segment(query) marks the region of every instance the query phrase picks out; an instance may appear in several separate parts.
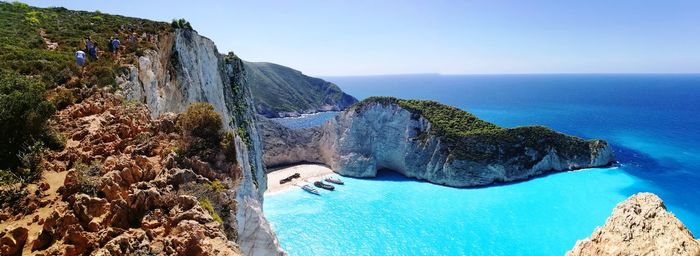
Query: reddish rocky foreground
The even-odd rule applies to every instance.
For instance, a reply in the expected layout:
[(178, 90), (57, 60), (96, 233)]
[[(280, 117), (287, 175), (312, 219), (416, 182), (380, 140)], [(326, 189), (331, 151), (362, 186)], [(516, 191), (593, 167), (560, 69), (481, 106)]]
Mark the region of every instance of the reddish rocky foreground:
[[(235, 243), (235, 196), (233, 190), (240, 178), (237, 164), (225, 161), (224, 152), (218, 152), (215, 160), (203, 161), (196, 157), (182, 157), (175, 153), (181, 135), (175, 125), (176, 115), (166, 115), (153, 120), (145, 106), (125, 102), (109, 92), (93, 89), (86, 95), (91, 95), (80, 103), (63, 110), (51, 121), (51, 127), (58, 130), (68, 138), (66, 149), (60, 152), (47, 152), (42, 163), (45, 171), (41, 183), (26, 186), (27, 194), (13, 206), (5, 207), (0, 214), (0, 255), (130, 255), (157, 254), (180, 255), (240, 255), (240, 250)], [(206, 197), (208, 205), (201, 200)]]
[(656, 195), (649, 193), (639, 193), (618, 204), (613, 211), (612, 215), (608, 218), (604, 226), (597, 228), (589, 238), (577, 242), (575, 247), (566, 254), (570, 256), (579, 255), (684, 255), (695, 256), (700, 255), (700, 241), (694, 239), (691, 233), (672, 213), (668, 212), (661, 199)]

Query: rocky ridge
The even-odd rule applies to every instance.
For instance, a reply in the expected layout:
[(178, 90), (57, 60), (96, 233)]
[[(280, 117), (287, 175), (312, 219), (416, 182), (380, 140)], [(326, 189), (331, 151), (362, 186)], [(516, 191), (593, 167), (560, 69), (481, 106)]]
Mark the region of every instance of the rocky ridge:
[(630, 197), (617, 205), (603, 226), (596, 229), (590, 237), (577, 242), (574, 248), (566, 254), (570, 256), (579, 255), (686, 255), (695, 256), (700, 255), (700, 241), (694, 239), (691, 233), (673, 214), (668, 211), (660, 198), (652, 193), (640, 193)]
[[(213, 42), (190, 29), (172, 29), (146, 35), (150, 46), (137, 53), (109, 57), (103, 61), (119, 65), (115, 87), (103, 87), (92, 84), (69, 83), (56, 89), (67, 92), (76, 99), (54, 117), (46, 126), (69, 139), (61, 152), (46, 150), (42, 159), (43, 181), (37, 184), (19, 183), (20, 189), (14, 189), (9, 185), (2, 187), (3, 202), (15, 202), (24, 207), (12, 207), (3, 203), (0, 213), (0, 255), (133, 255), (152, 254), (175, 255), (285, 255), (262, 212), (262, 195), (266, 188), (265, 169), (262, 163), (262, 147), (256, 124), (255, 109), (242, 61), (232, 53), (223, 55), (218, 52)], [(233, 148), (234, 159), (229, 159), (230, 151), (212, 147), (213, 160), (183, 154), (178, 150), (183, 136), (174, 125), (178, 115), (196, 102), (208, 102), (223, 121), (224, 129), (231, 137), (229, 149)]]
[[(265, 148), (264, 162), (269, 166), (292, 164), (302, 162), (312, 162), (326, 164), (339, 174), (357, 177), (373, 177), (380, 169), (390, 169), (405, 175), (438, 184), (459, 187), (478, 186), (526, 179), (549, 172), (609, 165), (613, 160), (612, 152), (606, 141), (596, 140), (586, 141), (552, 131), (543, 127), (531, 127), (504, 129), (477, 119), (465, 120), (466, 125), (479, 124), (494, 130), (458, 138), (445, 136), (438, 133), (441, 128), (432, 123), (426, 116), (400, 104), (401, 100), (389, 98), (366, 100), (351, 107), (323, 125), (309, 129), (291, 130), (280, 125), (261, 123)], [(469, 113), (454, 109), (447, 109), (454, 114), (462, 116)], [(428, 105), (438, 104), (438, 108), (450, 108), (434, 102)], [(448, 121), (463, 117), (449, 117)]]
[[(226, 216), (235, 214), (235, 208), (224, 207), (235, 204), (233, 191), (225, 190), (218, 192), (208, 190), (207, 186), (220, 181), (226, 187), (234, 187), (240, 180), (237, 164), (223, 161), (212, 164), (197, 159), (183, 158), (172, 152), (180, 137), (175, 127), (175, 115), (165, 115), (153, 120), (144, 105), (124, 103), (123, 99), (108, 92), (93, 89), (83, 101), (60, 112), (52, 121), (52, 127), (69, 136), (66, 148), (60, 152), (49, 151), (42, 164), (48, 172), (31, 197), (25, 197), (26, 208), (11, 208), (9, 212), (4, 212), (0, 232), (0, 249), (4, 255), (122, 255), (164, 254), (171, 255), (242, 255), (241, 249), (235, 243), (235, 219)], [(217, 208), (225, 221), (216, 221), (209, 210), (205, 209), (195, 196), (208, 193), (220, 199)], [(11, 215), (18, 216), (10, 221)]]

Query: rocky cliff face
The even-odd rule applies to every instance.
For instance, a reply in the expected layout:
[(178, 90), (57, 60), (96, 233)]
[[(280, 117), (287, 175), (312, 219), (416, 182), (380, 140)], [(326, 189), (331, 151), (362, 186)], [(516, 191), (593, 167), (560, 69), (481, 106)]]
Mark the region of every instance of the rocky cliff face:
[(209, 102), (221, 116), (227, 129), (231, 131), (236, 131), (235, 146), (237, 154), (237, 161), (241, 170), (242, 180), (234, 192), (236, 196), (236, 216), (226, 220), (236, 227), (238, 244), (246, 255), (268, 255), (283, 254), (274, 235), (262, 213), (262, 195), (266, 188), (265, 168), (262, 163), (262, 148), (259, 134), (255, 125), (256, 121), (253, 103), (242, 62), (239, 58), (232, 54), (224, 56), (218, 53), (214, 43), (190, 30), (177, 30), (172, 33), (159, 36), (157, 50), (146, 50), (138, 60), (138, 66), (130, 66), (129, 73), (117, 79), (127, 98), (145, 103), (154, 117), (167, 112), (180, 113), (192, 102)]
[(630, 197), (616, 206), (604, 226), (597, 228), (589, 238), (578, 241), (573, 249), (566, 254), (571, 256), (576, 255), (700, 255), (700, 241), (694, 239), (691, 233), (672, 213), (668, 212), (661, 199), (652, 193), (640, 193)]
[(607, 142), (597, 140), (587, 141), (557, 133), (542, 127), (510, 129), (499, 128), (497, 135), (481, 135), (467, 136), (456, 142), (436, 133), (437, 127), (424, 116), (408, 110), (396, 103), (376, 102), (362, 102), (345, 111), (320, 127), (298, 130), (290, 130), (278, 125), (262, 125), (265, 143), (265, 163), (269, 166), (289, 164), (300, 162), (314, 162), (326, 164), (339, 174), (357, 177), (373, 177), (380, 169), (390, 169), (405, 175), (438, 184), (459, 187), (478, 186), (526, 179), (549, 172), (607, 165), (614, 160)]

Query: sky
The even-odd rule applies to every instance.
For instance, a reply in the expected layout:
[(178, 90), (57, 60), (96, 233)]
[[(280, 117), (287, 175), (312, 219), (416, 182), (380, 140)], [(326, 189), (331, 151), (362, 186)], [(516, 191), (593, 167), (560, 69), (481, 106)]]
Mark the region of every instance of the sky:
[(585, 1), (552, 0), (512, 1), (489, 0), (479, 1), (443, 1), (439, 0), (369, 1), (302, 0), (296, 1), (221, 1), (199, 0), (195, 1), (127, 0), (112, 1), (80, 0), (22, 1), (40, 7), (61, 6), (71, 9), (94, 11), (165, 21), (185, 17), (201, 35), (213, 39), (220, 52), (232, 51), (245, 60), (271, 62), (291, 67), (310, 75), (331, 76), (426, 73), (460, 74), (582, 73), (700, 73), (700, 1), (591, 0)]

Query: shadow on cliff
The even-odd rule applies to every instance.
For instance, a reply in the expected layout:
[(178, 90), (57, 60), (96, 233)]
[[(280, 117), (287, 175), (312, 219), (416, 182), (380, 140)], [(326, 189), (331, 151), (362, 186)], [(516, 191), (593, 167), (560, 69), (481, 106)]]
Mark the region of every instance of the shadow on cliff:
[[(622, 146), (618, 145), (612, 145), (617, 159), (621, 164), (620, 170), (634, 176), (648, 184), (642, 184), (636, 183), (621, 190), (621, 193), (628, 196), (639, 192), (652, 192), (656, 194), (664, 201), (666, 205), (670, 205), (674, 208), (680, 208), (696, 215), (700, 215), (700, 205), (696, 201), (700, 196), (700, 173), (696, 173), (700, 168), (697, 162), (682, 162), (674, 158), (667, 157), (659, 158), (655, 158), (646, 153)], [(694, 231), (699, 232), (697, 225)]]

